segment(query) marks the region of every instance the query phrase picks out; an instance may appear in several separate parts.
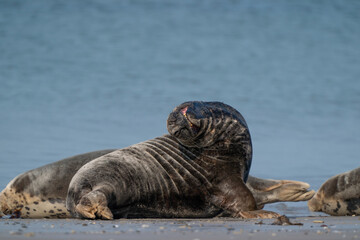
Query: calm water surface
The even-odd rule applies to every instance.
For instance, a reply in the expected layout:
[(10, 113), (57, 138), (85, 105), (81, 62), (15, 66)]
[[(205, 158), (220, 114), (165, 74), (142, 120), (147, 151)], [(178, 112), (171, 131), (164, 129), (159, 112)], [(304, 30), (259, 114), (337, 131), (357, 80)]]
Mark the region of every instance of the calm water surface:
[[(76, 154), (100, 149), (125, 147), (166, 133), (166, 117), (176, 105), (189, 100), (222, 101), (238, 109), (246, 118), (253, 138), (254, 156), (251, 173), (259, 177), (296, 179), (309, 182), (315, 190), (331, 176), (360, 166), (360, 1), (246, 1), (159, 1), (68, 1), (38, 0), (30, 1), (0, 0), (0, 188), (4, 188), (13, 177), (27, 170)], [(289, 213), (308, 215), (305, 203), (293, 204), (276, 204), (269, 207)]]

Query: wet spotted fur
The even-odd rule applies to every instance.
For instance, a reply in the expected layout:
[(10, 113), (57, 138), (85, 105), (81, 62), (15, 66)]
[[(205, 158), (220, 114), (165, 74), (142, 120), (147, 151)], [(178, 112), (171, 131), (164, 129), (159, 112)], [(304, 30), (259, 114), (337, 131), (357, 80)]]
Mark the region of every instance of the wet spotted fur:
[(115, 150), (103, 150), (79, 155), (68, 158), (31, 170), (16, 177), (12, 180), (0, 194), (0, 215), (10, 215), (19, 216), (23, 218), (40, 218), (44, 217), (53, 218), (62, 218), (69, 217), (70, 215), (65, 206), (65, 201), (70, 181), (79, 168), (88, 162), (96, 158)]

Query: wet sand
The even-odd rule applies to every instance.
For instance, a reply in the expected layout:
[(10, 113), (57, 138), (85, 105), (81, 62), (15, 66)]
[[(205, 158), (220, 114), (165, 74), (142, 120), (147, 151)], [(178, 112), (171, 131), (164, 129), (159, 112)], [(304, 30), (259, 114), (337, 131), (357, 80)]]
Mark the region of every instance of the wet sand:
[(301, 224), (299, 225), (272, 225), (274, 219), (260, 220), (242, 220), (230, 218), (200, 219), (141, 219), (131, 220), (123, 219), (110, 221), (96, 220), (89, 220), (67, 219), (60, 220), (46, 219), (0, 219), (0, 240), (14, 239), (85, 239), (89, 240), (94, 239), (164, 239), (181, 239), (200, 240), (205, 239), (209, 240), (214, 239), (298, 239), (360, 239), (360, 217), (356, 216), (350, 217), (338, 217), (322, 216), (320, 217), (290, 217), (290, 222)]

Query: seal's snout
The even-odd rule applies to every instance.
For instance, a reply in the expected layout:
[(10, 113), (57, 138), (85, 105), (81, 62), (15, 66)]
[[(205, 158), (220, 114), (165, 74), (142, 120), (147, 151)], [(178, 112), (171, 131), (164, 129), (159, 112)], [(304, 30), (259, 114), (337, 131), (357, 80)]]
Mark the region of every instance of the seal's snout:
[(179, 107), (178, 107), (172, 112), (170, 114), (167, 120), (167, 128), (170, 134), (174, 136), (179, 139), (188, 141), (189, 140), (193, 141), (192, 140), (198, 133), (200, 129), (200, 122), (197, 118), (196, 113), (192, 106), (187, 105), (183, 105)]
[(186, 118), (179, 113), (181, 112), (176, 111), (175, 113), (175, 111), (171, 113), (170, 114), (167, 120), (167, 128), (170, 134), (176, 137), (179, 137), (182, 133), (183, 132), (182, 129), (183, 129), (185, 124), (186, 124)]

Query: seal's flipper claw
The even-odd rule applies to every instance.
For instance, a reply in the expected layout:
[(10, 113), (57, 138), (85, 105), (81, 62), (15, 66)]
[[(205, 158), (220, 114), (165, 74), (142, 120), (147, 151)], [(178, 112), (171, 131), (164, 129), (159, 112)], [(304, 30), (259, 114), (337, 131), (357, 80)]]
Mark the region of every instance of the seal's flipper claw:
[(80, 201), (75, 208), (75, 211), (81, 216), (85, 218), (94, 219), (97, 217), (103, 219), (109, 220), (113, 219), (113, 215), (110, 210), (107, 206), (107, 201), (106, 196), (101, 192), (97, 191), (93, 191), (83, 196)]
[(237, 213), (235, 217), (238, 217), (246, 219), (251, 219), (255, 218), (267, 219), (276, 218), (280, 217), (280, 214), (271, 211), (261, 210), (257, 210), (253, 211), (242, 211)]
[(98, 209), (97, 214), (96, 212), (97, 217), (105, 220), (111, 220), (113, 219), (113, 215), (110, 209), (106, 206), (99, 206)]
[(85, 206), (81, 204), (78, 204), (75, 209), (76, 212), (81, 216), (85, 218), (91, 219), (95, 219), (95, 217), (96, 217), (94, 213), (95, 213), (95, 209), (89, 206)]

